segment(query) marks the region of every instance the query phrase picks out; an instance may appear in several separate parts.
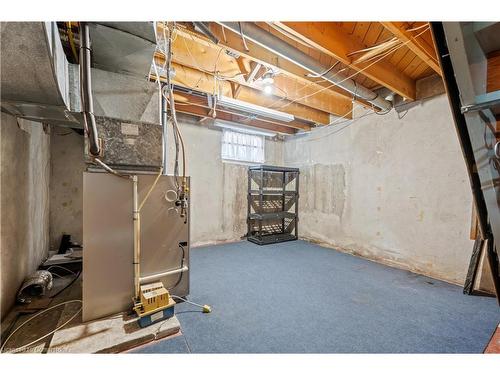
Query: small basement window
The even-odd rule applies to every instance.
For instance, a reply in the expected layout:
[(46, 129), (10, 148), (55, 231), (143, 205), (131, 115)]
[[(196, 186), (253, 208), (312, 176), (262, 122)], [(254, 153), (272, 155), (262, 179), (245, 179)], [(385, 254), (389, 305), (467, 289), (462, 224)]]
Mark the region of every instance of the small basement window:
[(264, 163), (265, 159), (264, 147), (265, 143), (263, 135), (250, 134), (224, 129), (223, 130), (221, 156), (223, 160), (250, 163)]

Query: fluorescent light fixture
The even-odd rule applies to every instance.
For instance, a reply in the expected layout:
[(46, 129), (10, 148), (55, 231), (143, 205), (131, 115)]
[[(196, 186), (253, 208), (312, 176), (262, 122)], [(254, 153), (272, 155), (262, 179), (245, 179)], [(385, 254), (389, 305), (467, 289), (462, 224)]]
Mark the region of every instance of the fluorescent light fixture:
[(257, 129), (252, 127), (243, 125), (222, 120), (215, 120), (214, 125), (218, 127), (232, 130), (244, 133), (257, 135), (261, 135), (270, 137), (274, 137), (278, 134), (275, 132), (264, 130)]
[(223, 96), (218, 96), (218, 103), (223, 106), (232, 109), (241, 111), (246, 112), (260, 116), (285, 122), (290, 122), (294, 120), (294, 116), (290, 114), (283, 112), (256, 105), (250, 103), (227, 97)]

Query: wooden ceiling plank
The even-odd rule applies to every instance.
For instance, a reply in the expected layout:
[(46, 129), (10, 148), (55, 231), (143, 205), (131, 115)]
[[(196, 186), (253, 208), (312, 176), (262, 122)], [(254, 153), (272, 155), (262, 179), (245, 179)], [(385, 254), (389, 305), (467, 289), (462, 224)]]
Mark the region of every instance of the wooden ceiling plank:
[(409, 63), (403, 71), (403, 73), (409, 76), (411, 75), (411, 72), (413, 72), (417, 66), (421, 63), (421, 60), (416, 56), (414, 56), (410, 63)]
[(381, 22), (384, 27), (393, 33), (397, 37), (407, 45), (410, 50), (414, 52), (417, 56), (429, 65), (434, 71), (440, 75), (442, 75), (437, 58), (435, 49), (431, 46), (423, 39), (415, 36), (422, 32), (421, 30), (409, 31), (404, 22)]
[(424, 62), (420, 60), (420, 62), (412, 72), (409, 72), (409, 74), (413, 79), (418, 80), (420, 77), (421, 73), (423, 73), (428, 67), (428, 65)]
[(334, 57), (343, 63), (350, 66), (356, 71), (368, 77), (368, 78), (408, 99), (414, 100), (416, 87), (414, 81), (409, 77), (401, 73), (384, 59), (374, 63), (374, 61), (363, 62), (358, 64), (352, 64), (352, 58), (347, 55), (367, 47), (357, 39), (350, 36), (333, 23), (327, 22), (316, 22), (312, 23), (304, 22), (280, 22), (279, 24), (288, 31), (296, 34), (306, 39), (310, 43), (320, 50)]

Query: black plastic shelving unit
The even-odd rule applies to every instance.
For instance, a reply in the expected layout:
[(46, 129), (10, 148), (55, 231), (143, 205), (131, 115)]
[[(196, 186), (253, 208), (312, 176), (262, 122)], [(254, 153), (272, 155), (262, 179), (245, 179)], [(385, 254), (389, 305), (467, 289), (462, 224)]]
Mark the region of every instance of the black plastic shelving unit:
[(299, 187), (299, 168), (293, 168), (262, 165), (249, 168), (248, 173), (247, 239), (252, 242), (261, 245), (294, 240), (298, 239), (298, 209)]

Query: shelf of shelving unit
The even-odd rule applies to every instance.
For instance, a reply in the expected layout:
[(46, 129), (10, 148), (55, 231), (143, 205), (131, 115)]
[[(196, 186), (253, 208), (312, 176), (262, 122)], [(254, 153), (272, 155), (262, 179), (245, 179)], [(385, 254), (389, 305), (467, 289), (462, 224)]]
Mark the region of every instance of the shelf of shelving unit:
[(248, 168), (248, 198), (247, 221), (247, 239), (252, 242), (261, 245), (298, 239), (298, 209), (299, 187), (299, 168), (292, 168), (262, 165)]

